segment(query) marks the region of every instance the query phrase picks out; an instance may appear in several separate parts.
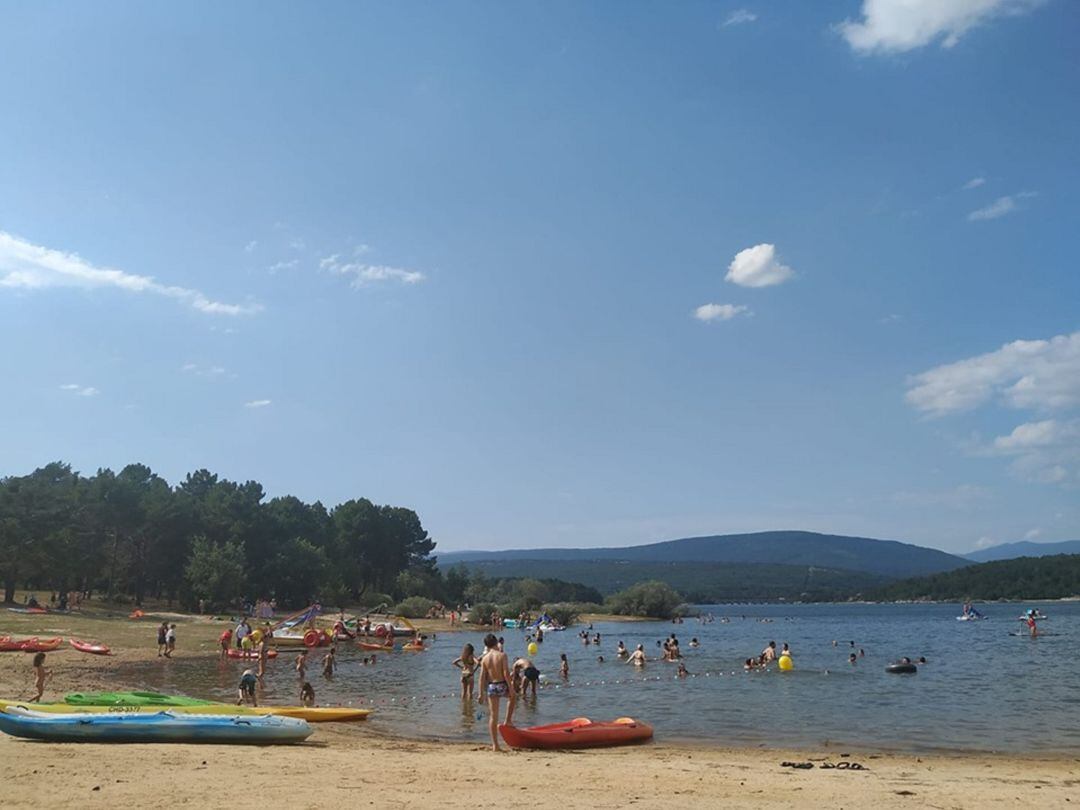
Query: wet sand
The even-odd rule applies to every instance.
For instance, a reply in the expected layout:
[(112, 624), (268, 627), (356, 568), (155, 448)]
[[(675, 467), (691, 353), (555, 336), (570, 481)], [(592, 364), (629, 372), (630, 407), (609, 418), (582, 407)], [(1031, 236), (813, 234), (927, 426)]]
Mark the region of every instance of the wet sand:
[[(450, 744), (392, 738), (380, 732), (377, 712), (366, 724), (318, 725), (308, 744), (298, 747), (46, 744), (0, 736), (0, 762), (4, 764), (3, 807), (61, 806), (124, 808), (171, 804), (203, 808), (222, 801), (253, 801), (264, 807), (323, 807), (434, 808), (521, 803), (567, 810), (637, 806), (652, 808), (757, 807), (829, 808), (1080, 806), (1080, 756), (1024, 757), (977, 754), (942, 756), (771, 750), (675, 745), (662, 740), (641, 747), (568, 753), (514, 752), (496, 754), (474, 744)], [(218, 634), (229, 624), (200, 617), (152, 615), (135, 622), (120, 616), (27, 616), (9, 613), (0, 617), (0, 635), (75, 636), (111, 644), (117, 658), (92, 657), (69, 649), (47, 656), (53, 674), (44, 699), (59, 700), (66, 691), (125, 687), (110, 678), (114, 662), (156, 659), (155, 622), (167, 617), (178, 622), (178, 657), (212, 655)], [(30, 656), (22, 653), (0, 653), (0, 698), (27, 698), (31, 688)], [(859, 762), (865, 770), (820, 768), (842, 762)], [(780, 766), (781, 761), (811, 762), (815, 767), (803, 770)]]

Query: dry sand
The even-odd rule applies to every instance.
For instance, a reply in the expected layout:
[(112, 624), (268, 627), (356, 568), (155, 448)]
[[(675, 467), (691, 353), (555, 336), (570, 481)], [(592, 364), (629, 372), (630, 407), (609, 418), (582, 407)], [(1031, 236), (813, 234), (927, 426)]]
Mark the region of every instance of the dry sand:
[[(985, 755), (942, 756), (771, 750), (680, 746), (658, 742), (642, 747), (569, 753), (524, 752), (496, 754), (473, 744), (448, 744), (392, 738), (379, 732), (377, 713), (367, 724), (319, 725), (310, 741), (301, 747), (256, 748), (228, 746), (46, 744), (0, 736), (3, 777), (0, 807), (145, 808), (168, 804), (202, 808), (239, 800), (265, 808), (292, 807), (461, 808), (471, 806), (507, 806), (518, 803), (569, 810), (637, 806), (649, 808), (745, 807), (854, 808), (928, 807), (951, 808), (1080, 806), (1080, 756), (1028, 757)], [(0, 617), (0, 635), (71, 635), (108, 642), (125, 661), (154, 656), (155, 615), (137, 622), (109, 616), (24, 616), (10, 613)], [(58, 699), (65, 691), (124, 687), (108, 678), (114, 660), (67, 651), (50, 655), (47, 664), (54, 672), (45, 700)], [(176, 615), (181, 656), (212, 654), (223, 623)], [(30, 656), (19, 653), (0, 654), (0, 698), (26, 697), (30, 684)], [(822, 769), (824, 763), (859, 762), (866, 770)], [(797, 770), (779, 765), (783, 761), (813, 762), (814, 769)]]

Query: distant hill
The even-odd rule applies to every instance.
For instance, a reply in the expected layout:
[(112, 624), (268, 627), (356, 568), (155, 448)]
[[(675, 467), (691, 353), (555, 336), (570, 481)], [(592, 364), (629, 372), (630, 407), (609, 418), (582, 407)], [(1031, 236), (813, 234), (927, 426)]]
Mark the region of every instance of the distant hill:
[(1023, 600), (1067, 598), (1080, 595), (1080, 554), (1039, 557), (1027, 557), (976, 564), (960, 569), (930, 576), (894, 582), (870, 593), (869, 598), (885, 601), (928, 599), (941, 601), (969, 599), (987, 601), (1002, 599)]
[(1023, 557), (1039, 557), (1063, 554), (1080, 554), (1080, 540), (1073, 540), (1060, 542), (1038, 543), (1027, 541), (1007, 543), (983, 549), (964, 555), (967, 559), (977, 562), (983, 562), (1012, 559)]
[[(438, 555), (439, 566), (445, 567), (460, 562), (472, 563), (559, 561), (607, 561), (627, 563), (745, 563), (810, 567), (872, 574), (879, 577), (898, 578), (918, 576), (956, 569), (969, 564), (968, 560), (941, 551), (899, 542), (798, 531), (767, 532), (687, 538), (635, 546), (614, 548), (509, 550), (493, 552), (451, 552)], [(550, 574), (581, 582), (583, 578)]]
[(552, 578), (583, 583), (598, 590), (605, 596), (642, 581), (660, 580), (672, 585), (689, 603), (708, 603), (766, 601), (832, 601), (870, 592), (888, 582), (887, 578), (873, 574), (807, 566), (751, 563), (655, 562), (620, 561), (614, 560), (489, 559), (462, 562), (474, 572), (481, 572), (492, 579), (523, 576), (547, 579)]

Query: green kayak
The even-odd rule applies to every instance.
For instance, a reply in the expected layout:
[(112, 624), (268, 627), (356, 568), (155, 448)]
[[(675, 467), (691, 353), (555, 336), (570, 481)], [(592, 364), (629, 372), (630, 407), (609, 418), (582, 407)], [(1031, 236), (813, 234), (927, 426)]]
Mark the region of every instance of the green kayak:
[(201, 706), (212, 705), (211, 701), (200, 700), (186, 697), (169, 695), (153, 692), (94, 692), (90, 693), (68, 693), (63, 700), (67, 704), (77, 706)]

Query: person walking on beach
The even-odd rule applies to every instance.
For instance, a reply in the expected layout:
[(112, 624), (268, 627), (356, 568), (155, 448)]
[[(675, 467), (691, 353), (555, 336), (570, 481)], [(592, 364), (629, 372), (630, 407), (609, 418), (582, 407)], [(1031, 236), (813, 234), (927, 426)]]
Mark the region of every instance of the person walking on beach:
[(35, 654), (32, 665), (34, 670), (36, 694), (28, 700), (31, 702), (40, 702), (43, 695), (46, 680), (51, 679), (52, 675), (52, 671), (44, 667), (46, 657), (44, 652), (39, 652)]
[(220, 660), (224, 661), (227, 657), (228, 652), (231, 646), (232, 634), (232, 630), (229, 628), (225, 628), (219, 637), (220, 653)]
[(262, 684), (265, 674), (266, 666), (269, 655), (269, 645), (266, 637), (261, 637), (258, 646), (258, 662), (257, 679)]
[(501, 701), (504, 697), (508, 700), (505, 725), (512, 725), (512, 717), (515, 704), (515, 697), (509, 683), (511, 676), (506, 654), (498, 649), (498, 638), (490, 633), (484, 638), (485, 652), (480, 662), (480, 689), (479, 704), (487, 700), (489, 711), (489, 730), (493, 751), (501, 751), (498, 740), (498, 716)]
[(251, 632), (251, 628), (245, 617), (237, 626), (234, 633), (237, 649), (243, 649), (243, 641)]
[(453, 666), (458, 667), (461, 671), (460, 679), (461, 685), (461, 696), (463, 700), (472, 700), (474, 693), (475, 672), (479, 664), (475, 656), (475, 649), (471, 643), (466, 643), (460, 656), (452, 662)]
[(168, 623), (163, 621), (157, 631), (158, 657), (162, 657), (167, 651), (167, 641)]
[(166, 633), (166, 649), (164, 655), (167, 657), (171, 658), (176, 646), (176, 624), (172, 623), (169, 627)]

